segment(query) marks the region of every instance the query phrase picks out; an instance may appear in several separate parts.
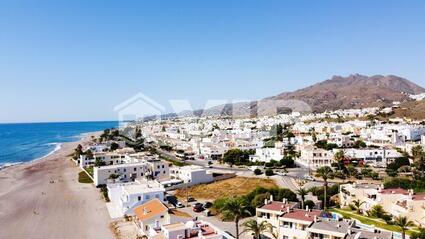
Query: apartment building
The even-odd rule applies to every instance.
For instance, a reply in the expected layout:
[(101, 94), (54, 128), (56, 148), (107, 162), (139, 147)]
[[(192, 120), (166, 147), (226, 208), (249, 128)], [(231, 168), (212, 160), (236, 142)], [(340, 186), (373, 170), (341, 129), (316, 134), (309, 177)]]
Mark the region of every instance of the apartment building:
[(163, 203), (164, 200), (165, 188), (159, 183), (153, 180), (144, 180), (140, 179), (133, 182), (126, 183), (110, 184), (107, 185), (108, 192), (108, 196), (111, 202), (107, 203), (108, 210), (112, 218), (116, 218), (121, 217), (124, 215), (134, 215), (133, 209), (152, 200), (152, 199), (156, 199)]
[(350, 205), (355, 199), (364, 202), (361, 207), (364, 214), (375, 205), (381, 205), (384, 209), (387, 212), (394, 216), (403, 216), (407, 217), (418, 225), (425, 226), (425, 193), (416, 193), (412, 190), (408, 190), (399, 188), (389, 189), (384, 189), (383, 187), (369, 184), (345, 184), (340, 186), (340, 194), (341, 206), (344, 207)]

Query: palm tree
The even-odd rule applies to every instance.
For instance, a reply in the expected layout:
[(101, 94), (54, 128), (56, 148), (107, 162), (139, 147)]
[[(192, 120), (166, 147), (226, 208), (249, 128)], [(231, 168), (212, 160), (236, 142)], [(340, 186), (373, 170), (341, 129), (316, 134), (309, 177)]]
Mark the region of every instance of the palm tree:
[(376, 204), (378, 205), (373, 206), (371, 209), (370, 211), (369, 209), (368, 215), (371, 216), (375, 217), (380, 218), (385, 214), (386, 214), (386, 213), (382, 205)]
[(258, 223), (254, 218), (243, 223), (244, 228), (245, 228), (241, 233), (247, 232), (251, 232), (253, 235), (254, 239), (259, 239), (261, 238), (261, 234), (267, 231), (273, 231), (272, 226), (271, 224), (265, 221), (263, 221), (260, 223)]
[(405, 239), (405, 233), (408, 229), (408, 227), (412, 226), (415, 224), (406, 217), (400, 216), (399, 217), (395, 217), (394, 222), (394, 224), (400, 228), (402, 232), (402, 239)]
[(309, 191), (303, 188), (301, 188), (297, 190), (296, 193), (301, 197), (302, 209), (304, 209), (305, 196), (309, 194), (308, 193)]
[(328, 166), (326, 166), (319, 168), (316, 172), (318, 177), (321, 177), (324, 181), (324, 209), (326, 212), (327, 208), (327, 202), (326, 204), (327, 198), (327, 193), (328, 179), (333, 178), (333, 173), (332, 169)]
[(236, 230), (236, 239), (239, 239), (239, 223), (240, 219), (246, 216), (251, 214), (248, 209), (248, 205), (247, 204), (243, 198), (230, 198), (224, 205), (221, 212), (224, 218), (227, 219), (232, 220), (235, 222)]
[(352, 204), (356, 210), (356, 212), (357, 214), (361, 214), (361, 207), (365, 202), (358, 199), (356, 201), (355, 199), (352, 203)]

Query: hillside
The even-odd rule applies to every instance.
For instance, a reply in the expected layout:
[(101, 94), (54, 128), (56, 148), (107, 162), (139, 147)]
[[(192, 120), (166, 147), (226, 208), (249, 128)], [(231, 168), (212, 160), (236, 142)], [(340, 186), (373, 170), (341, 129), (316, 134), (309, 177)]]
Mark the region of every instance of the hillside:
[(314, 112), (322, 112), (328, 110), (332, 110), (352, 108), (361, 108), (390, 105), (395, 101), (404, 101), (408, 100), (410, 94), (417, 94), (425, 92), (425, 89), (401, 77), (391, 75), (387, 76), (377, 75), (370, 77), (356, 74), (347, 77), (335, 76), (330, 79), (306, 88), (291, 92), (283, 93), (269, 99), (300, 100), (305, 102), (311, 106)]
[(390, 117), (394, 117), (405, 118), (403, 117), (409, 118), (415, 120), (421, 120), (425, 119), (425, 100), (421, 100), (423, 101), (410, 101), (402, 103), (398, 109), (395, 109), (395, 113)]

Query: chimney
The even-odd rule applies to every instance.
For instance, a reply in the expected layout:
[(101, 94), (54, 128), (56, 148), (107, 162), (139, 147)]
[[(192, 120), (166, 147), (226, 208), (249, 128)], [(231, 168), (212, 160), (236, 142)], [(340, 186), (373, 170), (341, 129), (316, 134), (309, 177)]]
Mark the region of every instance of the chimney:
[(314, 220), (315, 224), (317, 221), (317, 217), (318, 216), (314, 215)]
[(270, 195), (270, 202), (273, 202), (273, 195)]
[(309, 209), (309, 206), (307, 204), (305, 209), (308, 213)]
[(285, 205), (287, 201), (286, 198), (283, 198), (282, 201)]
[(290, 209), (291, 208), (287, 207), (287, 213), (290, 213)]
[(265, 205), (269, 204), (268, 203), (268, 199), (265, 199), (264, 202)]

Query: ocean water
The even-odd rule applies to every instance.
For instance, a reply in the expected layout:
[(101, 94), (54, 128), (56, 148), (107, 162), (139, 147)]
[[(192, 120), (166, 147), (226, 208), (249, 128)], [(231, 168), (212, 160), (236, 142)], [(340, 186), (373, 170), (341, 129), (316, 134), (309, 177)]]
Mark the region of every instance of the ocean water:
[(75, 122), (53, 123), (30, 123), (8, 124), (0, 124), (0, 168), (6, 166), (18, 163), (26, 162), (44, 157), (61, 148), (61, 143), (78, 141), (84, 133), (103, 130), (109, 128), (117, 127), (119, 122), (107, 121), (103, 122)]

